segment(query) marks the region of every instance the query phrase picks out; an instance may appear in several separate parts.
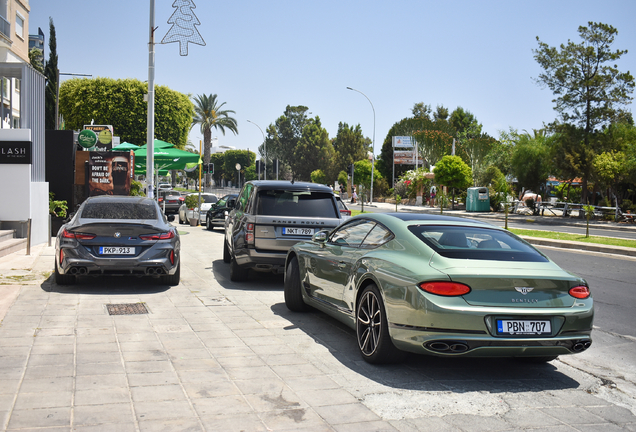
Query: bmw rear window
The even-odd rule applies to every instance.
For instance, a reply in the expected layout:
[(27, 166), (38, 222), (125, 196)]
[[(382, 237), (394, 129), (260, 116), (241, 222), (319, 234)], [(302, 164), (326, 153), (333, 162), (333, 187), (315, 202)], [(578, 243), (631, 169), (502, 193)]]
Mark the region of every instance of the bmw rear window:
[(511, 233), (487, 228), (462, 226), (410, 225), (409, 229), (415, 236), (441, 255), (448, 258), (483, 260), (528, 262), (548, 262), (547, 258), (535, 249)]
[(288, 216), (309, 217), (332, 218), (339, 218), (335, 204), (333, 194), (327, 192), (309, 191), (277, 190), (261, 190), (258, 194), (258, 199), (256, 205), (256, 214), (268, 216)]
[(156, 208), (153, 202), (140, 203), (138, 202), (90, 202), (85, 204), (81, 214), (81, 218), (94, 219), (157, 219), (157, 215)]

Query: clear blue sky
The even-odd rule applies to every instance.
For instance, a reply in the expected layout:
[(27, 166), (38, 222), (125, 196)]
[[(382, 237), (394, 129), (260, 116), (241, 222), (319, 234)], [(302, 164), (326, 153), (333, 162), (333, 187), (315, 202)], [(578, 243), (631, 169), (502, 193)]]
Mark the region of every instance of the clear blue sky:
[[(365, 135), (372, 139), (374, 126), (372, 107), (362, 95), (345, 89), (348, 85), (366, 94), (375, 107), (375, 151), (378, 155), (388, 131), (395, 122), (410, 115), (414, 102), (444, 106), (451, 111), (459, 106), (473, 113), (489, 134), (496, 137), (509, 127), (531, 131), (555, 119), (551, 92), (533, 82), (541, 71), (531, 53), (537, 46), (536, 36), (553, 47), (571, 40), (579, 42), (577, 28), (591, 20), (613, 25), (619, 32), (613, 48), (630, 50), (618, 63), (619, 69), (636, 75), (636, 0), (536, 0), (528, 1), (490, 0), (473, 1), (279, 0), (237, 0), (227, 1), (195, 0), (200, 32), (207, 46), (189, 44), (189, 56), (180, 57), (177, 43), (156, 46), (156, 83), (190, 95), (216, 93), (227, 109), (235, 110), (239, 134), (218, 134), (220, 144), (254, 151), (262, 142), (261, 132), (248, 119), (265, 129), (281, 115), (287, 105), (306, 105), (313, 116), (318, 115), (331, 138), (336, 135), (338, 123), (360, 124)], [(58, 65), (61, 73), (84, 73), (102, 77), (148, 79), (149, 0), (31, 0), (29, 33), (36, 34), (39, 26), (47, 37), (46, 55), (48, 59), (49, 16), (54, 20), (57, 36)], [(168, 33), (173, 0), (156, 0), (157, 43)], [(196, 145), (202, 137), (196, 126), (189, 137)]]

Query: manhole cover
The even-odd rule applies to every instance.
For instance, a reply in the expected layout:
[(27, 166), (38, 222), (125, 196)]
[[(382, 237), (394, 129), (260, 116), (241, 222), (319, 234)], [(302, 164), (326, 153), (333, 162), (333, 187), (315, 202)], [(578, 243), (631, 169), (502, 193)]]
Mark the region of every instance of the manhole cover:
[(122, 315), (145, 314), (149, 313), (147, 309), (143, 303), (134, 303), (132, 304), (108, 304), (106, 305), (109, 315)]

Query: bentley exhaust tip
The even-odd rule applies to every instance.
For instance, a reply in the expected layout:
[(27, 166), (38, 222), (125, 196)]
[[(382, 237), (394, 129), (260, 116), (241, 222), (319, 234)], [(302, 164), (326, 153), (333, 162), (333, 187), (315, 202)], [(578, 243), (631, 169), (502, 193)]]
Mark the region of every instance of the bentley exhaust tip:
[(436, 342), (431, 342), (426, 345), (427, 348), (433, 351), (443, 353), (461, 353), (465, 352), (469, 350), (469, 346), (464, 342), (448, 341), (434, 341)]
[(590, 340), (582, 340), (577, 342), (573, 344), (572, 351), (573, 351), (578, 353), (584, 351), (590, 347), (592, 343)]

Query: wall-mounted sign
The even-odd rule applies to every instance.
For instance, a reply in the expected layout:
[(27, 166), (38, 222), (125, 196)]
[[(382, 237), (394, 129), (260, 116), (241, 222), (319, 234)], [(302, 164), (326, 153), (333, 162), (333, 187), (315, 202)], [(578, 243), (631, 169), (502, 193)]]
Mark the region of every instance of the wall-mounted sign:
[(78, 139), (78, 143), (83, 147), (88, 149), (94, 147), (97, 142), (97, 135), (91, 130), (85, 129), (79, 132)]
[(32, 142), (28, 141), (0, 141), (0, 164), (32, 164)]
[(112, 125), (84, 125), (84, 130), (89, 130), (95, 133), (97, 137), (97, 141), (91, 151), (110, 151), (113, 146), (113, 129)]

